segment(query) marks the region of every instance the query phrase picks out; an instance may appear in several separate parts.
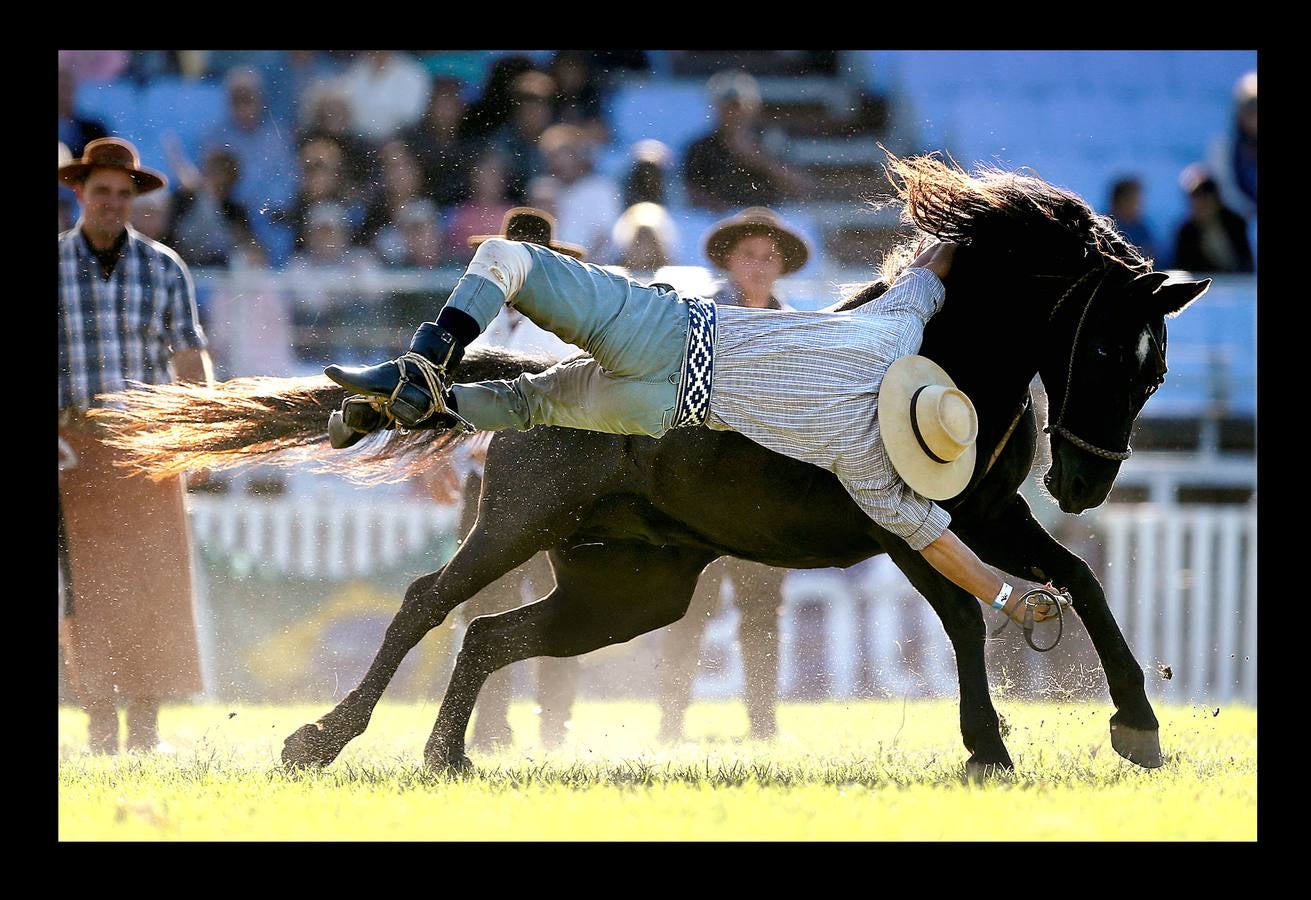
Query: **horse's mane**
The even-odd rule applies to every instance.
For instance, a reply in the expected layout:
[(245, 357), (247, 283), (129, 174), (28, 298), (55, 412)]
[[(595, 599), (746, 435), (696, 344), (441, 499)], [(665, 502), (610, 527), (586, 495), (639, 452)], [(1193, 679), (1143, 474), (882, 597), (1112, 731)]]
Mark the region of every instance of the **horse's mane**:
[(1077, 265), (1080, 259), (1098, 255), (1137, 274), (1151, 270), (1151, 261), (1143, 257), (1116, 229), (1111, 218), (1097, 214), (1081, 197), (1032, 175), (981, 164), (972, 174), (954, 163), (945, 162), (934, 154), (903, 158), (890, 154), (885, 169), (896, 196), (886, 203), (901, 205), (901, 221), (919, 231), (887, 252), (879, 268), (879, 281), (855, 287), (833, 310), (850, 309), (879, 295), (879, 285), (891, 285), (911, 262), (928, 237), (969, 246), (1006, 247), (1057, 257), (1053, 262)]

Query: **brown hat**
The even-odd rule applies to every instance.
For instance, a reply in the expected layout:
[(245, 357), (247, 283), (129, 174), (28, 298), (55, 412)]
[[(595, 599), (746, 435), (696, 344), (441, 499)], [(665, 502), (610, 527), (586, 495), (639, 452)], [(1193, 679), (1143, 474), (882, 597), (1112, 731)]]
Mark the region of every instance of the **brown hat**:
[(510, 210), (504, 215), (501, 234), (472, 236), (468, 240), (469, 246), (475, 247), (492, 238), (501, 238), (540, 245), (580, 260), (586, 258), (586, 251), (583, 247), (553, 240), (555, 221), (551, 215), (542, 210), (530, 207), (518, 207)]
[(783, 275), (796, 271), (804, 266), (809, 256), (809, 249), (803, 238), (787, 228), (774, 212), (764, 207), (750, 207), (735, 216), (716, 223), (706, 240), (705, 251), (708, 258), (722, 268), (726, 268), (728, 256), (737, 242), (745, 237), (756, 235), (767, 235), (775, 240), (783, 260)]
[(101, 138), (89, 142), (85, 147), (81, 159), (59, 166), (58, 173), (59, 181), (69, 187), (74, 187), (82, 183), (94, 168), (98, 167), (119, 169), (127, 172), (137, 185), (139, 194), (145, 194), (163, 187), (168, 183), (166, 177), (161, 173), (141, 167), (139, 156), (135, 147), (127, 141), (117, 138)]

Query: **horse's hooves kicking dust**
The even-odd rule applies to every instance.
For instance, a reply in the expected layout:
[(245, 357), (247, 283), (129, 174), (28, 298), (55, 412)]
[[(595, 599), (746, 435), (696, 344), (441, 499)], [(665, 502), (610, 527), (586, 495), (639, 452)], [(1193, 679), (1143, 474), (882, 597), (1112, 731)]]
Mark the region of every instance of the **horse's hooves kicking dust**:
[(965, 762), (964, 770), (965, 780), (969, 783), (978, 785), (992, 782), (1013, 780), (1015, 776), (1013, 765), (1006, 763), (983, 763), (970, 759)]
[(1114, 722), (1111, 725), (1111, 741), (1113, 749), (1127, 760), (1145, 768), (1157, 768), (1164, 764), (1159, 741), (1159, 730), (1155, 729), (1150, 730), (1138, 729)]
[(311, 723), (301, 727), (285, 739), (281, 756), (284, 765), (294, 768), (321, 768), (334, 761), (342, 747), (337, 747), (319, 723)]

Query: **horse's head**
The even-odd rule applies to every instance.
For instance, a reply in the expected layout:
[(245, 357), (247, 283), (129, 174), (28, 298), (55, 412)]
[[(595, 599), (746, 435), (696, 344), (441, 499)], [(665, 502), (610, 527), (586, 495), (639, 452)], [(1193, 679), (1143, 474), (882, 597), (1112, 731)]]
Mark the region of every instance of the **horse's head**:
[(1050, 339), (1040, 361), (1040, 373), (1049, 398), (1049, 424), (1052, 464), (1043, 481), (1064, 512), (1078, 513), (1101, 504), (1110, 492), (1122, 462), (1130, 456), (1129, 438), (1138, 414), (1166, 376), (1166, 317), (1176, 315), (1206, 290), (1211, 280), (1166, 283), (1167, 275), (1155, 272), (1132, 275), (1107, 265), (1091, 270), (1068, 288), (1051, 315)]
[[(1128, 442), (1135, 418), (1165, 375), (1165, 317), (1179, 312), (1205, 290), (1210, 281), (1171, 283), (1116, 231), (1113, 221), (1094, 212), (1082, 198), (1032, 175), (984, 167), (973, 174), (929, 156), (902, 159), (890, 156), (889, 172), (904, 204), (903, 218), (929, 235), (961, 245), (947, 280), (949, 307), (954, 303), (955, 331), (974, 343), (989, 376), (1008, 379), (1022, 392), (1037, 369), (1051, 401), (1050, 425), (1053, 465), (1044, 481), (1063, 510), (1077, 513), (1104, 502), (1129, 451)], [(907, 259), (905, 252), (885, 265), (884, 280), (890, 284), (897, 264)]]

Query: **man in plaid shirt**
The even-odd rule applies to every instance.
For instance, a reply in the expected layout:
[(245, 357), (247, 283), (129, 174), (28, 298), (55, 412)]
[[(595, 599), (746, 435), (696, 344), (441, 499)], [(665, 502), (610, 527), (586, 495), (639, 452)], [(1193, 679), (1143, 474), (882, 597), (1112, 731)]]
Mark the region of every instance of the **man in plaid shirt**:
[(76, 690), (90, 716), (89, 745), (95, 753), (119, 750), (117, 699), (127, 700), (129, 750), (159, 749), (158, 712), (161, 699), (197, 693), (201, 687), (190, 569), (190, 549), (181, 478), (158, 483), (126, 476), (115, 465), (119, 453), (101, 442), (84, 415), (100, 393), (126, 389), (130, 380), (160, 385), (178, 379), (209, 383), (213, 376), (187, 267), (172, 250), (139, 234), (127, 224), (137, 195), (165, 187), (162, 175), (141, 167), (135, 147), (125, 141), (108, 137), (88, 143), (82, 158), (59, 167), (59, 181), (75, 191), (83, 213), (73, 228), (59, 236), (59, 437), (77, 463), (60, 471), (60, 500), (70, 563), (72, 607), (64, 633)]
[[(737, 432), (772, 450), (831, 471), (874, 522), (921, 553), (938, 572), (981, 601), (1021, 621), (1024, 595), (1040, 585), (1002, 579), (949, 530), (950, 515), (939, 505), (910, 487), (902, 470), (931, 473), (923, 481), (945, 484), (924, 461), (940, 463), (960, 485), (936, 496), (945, 499), (963, 490), (973, 465), (974, 409), (954, 385), (935, 383), (933, 396), (947, 400), (917, 418), (915, 397), (887, 418), (899, 424), (896, 447), (903, 447), (913, 424), (920, 448), (909, 464), (893, 464), (878, 410), (881, 387), (895, 363), (916, 356), (927, 321), (942, 307), (954, 246), (938, 243), (923, 252), (879, 299), (847, 313), (749, 310), (682, 296), (662, 285), (646, 286), (538, 245), (491, 239), (480, 248), (435, 322), (422, 323), (403, 358), (365, 368), (328, 367), (327, 376), (356, 394), (329, 421), (332, 446), (349, 447), (366, 433), (388, 425), (493, 431), (547, 425), (659, 437), (672, 428), (698, 425)], [(466, 345), (487, 327), (505, 302), (589, 354), (513, 380), (448, 385)], [(955, 459), (938, 458), (919, 431), (932, 426), (954, 446)], [(1053, 617), (1056, 611), (1040, 607), (1034, 619)]]

